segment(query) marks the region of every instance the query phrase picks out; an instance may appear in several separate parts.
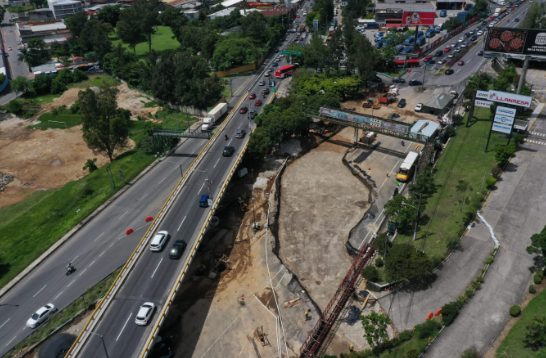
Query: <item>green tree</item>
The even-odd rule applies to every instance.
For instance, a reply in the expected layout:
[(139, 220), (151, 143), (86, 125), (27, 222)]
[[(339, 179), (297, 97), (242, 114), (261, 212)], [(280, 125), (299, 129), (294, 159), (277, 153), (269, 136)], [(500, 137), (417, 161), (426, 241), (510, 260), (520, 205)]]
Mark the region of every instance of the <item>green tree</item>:
[(367, 281), (376, 282), (380, 282), (381, 279), (380, 274), (376, 267), (372, 266), (367, 266), (362, 270), (362, 274)]
[(546, 318), (543, 316), (539, 316), (533, 318), (530, 324), (527, 325), (524, 330), (525, 334), (523, 341), (526, 346), (530, 348), (534, 351), (538, 350), (546, 345)]
[(390, 319), (386, 316), (373, 311), (368, 315), (360, 317), (365, 332), (365, 336), (368, 343), (376, 353), (377, 357), (380, 350), (381, 345), (384, 341), (388, 340), (387, 327), (391, 323)]
[(240, 66), (253, 63), (257, 61), (261, 55), (258, 49), (246, 39), (238, 38), (230, 38), (232, 39), (227, 39), (219, 43), (214, 52), (212, 60), (212, 66), (221, 71)]
[(88, 20), (88, 15), (85, 11), (78, 13), (69, 16), (64, 19), (65, 23), (71, 34), (76, 38), (80, 37)]
[(531, 245), (526, 248), (527, 252), (530, 254), (540, 254), (544, 256), (546, 256), (546, 227), (544, 227), (541, 231), (540, 233), (536, 233), (531, 236)]
[(249, 141), (247, 150), (247, 154), (252, 160), (257, 162), (262, 161), (266, 152), (272, 148), (273, 142), (265, 132), (264, 128), (258, 127), (255, 131), (251, 133)]
[(408, 243), (400, 244), (395, 243), (387, 250), (387, 254), (385, 258), (385, 272), (387, 280), (391, 282), (396, 282), (405, 279), (412, 281), (417, 280), (429, 274), (433, 268), (433, 264), (428, 255), (420, 251), (417, 251), (415, 247)]
[(406, 233), (413, 229), (413, 225), (415, 221), (417, 212), (417, 204), (411, 201), (411, 200), (400, 194), (397, 194), (383, 206), (385, 210), (385, 214), (389, 216), (392, 222), (396, 223), (397, 229), (401, 232)]
[(112, 162), (115, 151), (127, 147), (129, 132), (129, 116), (126, 111), (118, 108), (116, 97), (119, 91), (115, 88), (103, 86), (97, 94), (90, 87), (85, 91), (80, 91), (78, 95), (78, 99), (82, 116), (82, 125), (83, 137), (89, 147), (95, 153), (101, 153), (107, 155)]
[(546, 22), (544, 16), (546, 13), (546, 7), (544, 3), (538, 2), (533, 2), (529, 7), (525, 16), (522, 22), (522, 27), (525, 28), (541, 29), (546, 28)]
[(505, 91), (509, 90), (514, 82), (515, 77), (518, 75), (514, 65), (510, 64), (503, 69), (493, 81), (493, 89), (500, 91)]
[(350, 51), (349, 57), (352, 57), (352, 61), (357, 68), (360, 76), (365, 82), (375, 76), (374, 69), (376, 65), (378, 59), (376, 49), (365, 36), (356, 36), (353, 41), (352, 46), (352, 51)]
[(31, 71), (32, 73), (32, 62), (33, 58), (31, 50), (27, 48), (22, 48), (20, 51), (19, 55), (18, 53), (18, 60), (27, 64), (30, 73)]
[(447, 326), (451, 324), (454, 321), (458, 314), (460, 307), (460, 305), (456, 302), (452, 302), (445, 304), (442, 308), (442, 323)]
[(97, 55), (99, 60), (102, 61), (104, 56), (112, 50), (112, 44), (109, 38), (109, 27), (105, 25), (98, 20), (93, 18), (88, 21), (85, 25), (84, 30), (81, 35), (79, 39), (82, 45), (90, 51), (94, 51)]
[[(109, 23), (112, 27), (116, 27), (117, 23), (119, 20), (121, 12), (121, 6), (119, 5), (109, 5), (111, 6), (102, 7), (104, 8), (100, 9), (97, 15), (98, 20), (104, 23)], [(172, 7), (167, 7), (170, 8), (174, 10), (174, 8)]]
[(0, 7), (0, 22), (3, 22), (6, 12), (7, 11), (5, 7), (1, 6)]
[(155, 28), (159, 23), (158, 17), (159, 13), (164, 7), (160, 0), (137, 0), (135, 4), (138, 12), (139, 12), (141, 21), (140, 24), (143, 35), (147, 38), (149, 46), (149, 52), (153, 51), (152, 50), (152, 36), (155, 32)]
[(14, 79), (10, 81), (10, 85), (13, 90), (17, 93), (26, 93), (32, 86), (32, 81), (29, 79), (23, 76), (19, 76)]
[[(137, 18), (131, 18), (127, 16), (121, 16), (121, 19), (117, 22), (116, 32), (119, 37), (123, 42), (128, 44), (130, 48), (132, 48), (135, 55), (136, 55), (136, 45), (145, 40), (144, 35), (138, 26), (135, 22), (138, 22)], [(127, 12), (127, 8), (123, 13)]]
[(323, 41), (320, 36), (313, 36), (308, 44), (304, 46), (303, 51), (303, 56), (305, 65), (317, 69), (324, 69), (326, 62), (324, 61), (328, 55), (328, 49), (326, 45), (324, 45)]
[(244, 17), (240, 19), (241, 23), (241, 36), (250, 39), (254, 44), (259, 45), (263, 45), (268, 43), (268, 34), (266, 30), (267, 26), (267, 21), (263, 14), (257, 11), (254, 11), (249, 13)]
[(181, 27), (187, 24), (190, 20), (182, 13), (181, 13), (179, 9), (171, 6), (166, 6), (162, 11), (159, 20), (164, 26), (170, 27), (176, 39), (179, 37)]

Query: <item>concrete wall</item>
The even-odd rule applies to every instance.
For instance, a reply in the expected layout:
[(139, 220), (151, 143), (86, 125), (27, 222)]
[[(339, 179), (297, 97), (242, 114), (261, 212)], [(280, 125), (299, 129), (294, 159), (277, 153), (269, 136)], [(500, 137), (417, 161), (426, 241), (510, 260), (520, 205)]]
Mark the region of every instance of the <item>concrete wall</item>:
[(266, 56), (262, 56), (259, 60), (252, 64), (242, 66), (224, 71), (217, 71), (215, 74), (220, 78), (239, 73), (247, 71), (251, 71), (256, 69), (260, 67), (264, 61)]

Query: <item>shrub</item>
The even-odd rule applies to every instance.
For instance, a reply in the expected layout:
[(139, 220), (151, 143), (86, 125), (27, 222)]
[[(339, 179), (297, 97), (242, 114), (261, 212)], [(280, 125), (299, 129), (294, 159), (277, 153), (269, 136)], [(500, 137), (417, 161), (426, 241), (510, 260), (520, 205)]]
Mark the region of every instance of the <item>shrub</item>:
[(445, 129), (445, 135), (448, 137), (454, 137), (456, 134), (455, 128), (452, 126), (447, 126)]
[(500, 146), (495, 147), (496, 154), (495, 152), (495, 159), (500, 167), (506, 164), (515, 152), (516, 148), (517, 147), (513, 144), (510, 145)]
[(544, 276), (544, 272), (541, 270), (539, 270), (534, 274), (533, 279), (534, 284), (541, 284), (542, 281)]
[(518, 134), (513, 137), (514, 141), (517, 145), (521, 145), (524, 141), (525, 136), (521, 134)]
[(75, 102), (70, 108), (70, 113), (73, 114), (78, 114), (80, 111), (80, 105), (79, 101), (75, 101)]
[(418, 358), (420, 354), (417, 350), (418, 349), (412, 348), (406, 352), (406, 358)]
[(413, 331), (409, 330), (405, 330), (399, 334), (399, 339), (401, 343), (408, 341), (412, 339), (414, 335)]
[(87, 159), (87, 160), (83, 168), (82, 169), (84, 170), (89, 169), (89, 171), (90, 173), (98, 169), (97, 165), (95, 164), (97, 160), (97, 158), (92, 158), (94, 159)]
[(441, 324), (437, 321), (433, 319), (431, 319), (422, 324), (418, 325), (415, 326), (415, 330), (416, 334), (419, 339), (424, 339), (432, 336), (437, 331), (441, 328)]
[(477, 347), (471, 347), (462, 352), (462, 353), (460, 356), (460, 358), (481, 358), (481, 354), (479, 352), (476, 348)]
[(521, 310), (520, 306), (516, 305), (512, 305), (509, 310), (509, 314), (513, 317), (516, 317), (520, 315), (521, 314)]
[(384, 266), (384, 262), (382, 258), (380, 257), (378, 257), (375, 261), (375, 266), (378, 267), (382, 267)]
[(380, 281), (380, 275), (378, 271), (375, 267), (371, 266), (366, 266), (362, 271), (363, 276), (367, 279), (366, 280), (374, 282)]
[(14, 99), (9, 102), (7, 108), (9, 112), (15, 114), (19, 114), (22, 112), (23, 106), (18, 100)]
[(537, 288), (533, 285), (530, 285), (529, 288), (529, 293), (534, 294), (537, 292), (536, 289)]
[(502, 174), (502, 168), (497, 165), (491, 169), (491, 174), (493, 178), (499, 179), (501, 174)]
[(486, 260), (486, 264), (490, 264), (489, 265), (493, 263), (494, 262), (494, 258), (492, 257), (488, 257)]
[(454, 321), (458, 314), (458, 312), (462, 304), (463, 303), (457, 302), (452, 302), (445, 304), (442, 308), (442, 323), (447, 326), (451, 324)]
[(489, 188), (493, 187), (496, 184), (497, 180), (497, 179), (492, 176), (490, 176), (486, 178), (485, 181), (486, 186)]

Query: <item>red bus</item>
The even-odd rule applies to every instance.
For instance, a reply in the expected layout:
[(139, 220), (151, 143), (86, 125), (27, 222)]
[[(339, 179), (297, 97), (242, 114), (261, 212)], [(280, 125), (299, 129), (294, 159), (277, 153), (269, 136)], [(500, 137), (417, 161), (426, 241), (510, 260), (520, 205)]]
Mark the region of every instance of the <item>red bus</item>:
[[(407, 61), (407, 67), (416, 67), (420, 66), (421, 63), (419, 59), (410, 59), (408, 60)], [(400, 60), (397, 60), (393, 62), (396, 67), (402, 67), (404, 66), (406, 61)]]
[(275, 76), (278, 78), (284, 78), (291, 75), (296, 70), (296, 66), (292, 65), (288, 65), (281, 67), (275, 71)]

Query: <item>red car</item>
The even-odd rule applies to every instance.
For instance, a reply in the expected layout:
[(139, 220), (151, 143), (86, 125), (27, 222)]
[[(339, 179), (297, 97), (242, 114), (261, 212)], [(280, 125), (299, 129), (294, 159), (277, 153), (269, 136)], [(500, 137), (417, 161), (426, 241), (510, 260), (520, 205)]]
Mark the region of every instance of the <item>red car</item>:
[(300, 15), (297, 15), (297, 18), (300, 18)]
[(489, 16), (489, 21), (493, 21), (495, 18), (495, 16), (491, 16), (490, 18)]
[(432, 60), (432, 56), (428, 56), (424, 58), (423, 61), (423, 62), (427, 62), (431, 60)]
[(247, 112), (248, 110), (248, 108), (246, 107), (241, 107), (239, 113), (243, 114)]
[(448, 47), (443, 50), (445, 52), (449, 52), (450, 50), (450, 48)]
[(464, 61), (459, 61), (458, 64), (459, 66), (463, 66), (464, 65)]
[(261, 100), (256, 100), (255, 102), (255, 106), (261, 106), (262, 104)]
[(255, 99), (256, 97), (257, 96), (253, 93), (252, 92), (249, 96), (249, 99)]

